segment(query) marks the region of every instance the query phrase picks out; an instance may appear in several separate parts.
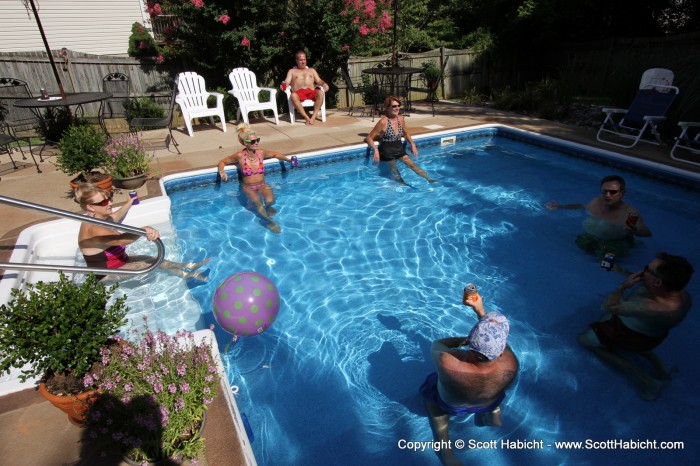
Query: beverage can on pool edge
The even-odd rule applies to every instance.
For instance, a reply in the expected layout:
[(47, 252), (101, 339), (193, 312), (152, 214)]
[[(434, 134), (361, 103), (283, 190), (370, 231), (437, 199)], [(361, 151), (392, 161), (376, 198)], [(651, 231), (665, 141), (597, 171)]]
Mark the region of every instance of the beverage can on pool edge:
[(615, 255), (612, 253), (606, 253), (604, 257), (601, 261), (600, 263), (600, 267), (607, 271), (611, 271), (615, 264)]
[(129, 197), (134, 199), (132, 205), (138, 205), (140, 202), (137, 191), (133, 190), (129, 192)]

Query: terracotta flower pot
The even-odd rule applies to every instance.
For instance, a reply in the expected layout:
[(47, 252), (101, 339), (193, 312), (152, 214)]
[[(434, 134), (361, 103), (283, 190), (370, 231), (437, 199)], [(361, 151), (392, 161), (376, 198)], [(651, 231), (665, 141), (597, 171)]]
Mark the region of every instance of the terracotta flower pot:
[[(88, 181), (97, 186), (106, 190), (111, 190), (113, 182), (113, 179), (111, 175), (99, 173), (95, 175)], [(84, 182), (85, 180), (78, 177), (70, 181), (70, 185), (73, 190), (75, 190), (80, 182)], [(102, 176), (96, 176), (100, 174)]]
[(70, 422), (79, 427), (83, 427), (87, 414), (89, 401), (98, 394), (98, 390), (92, 390), (81, 393), (77, 395), (59, 396), (51, 394), (46, 388), (45, 383), (40, 383), (39, 388), (40, 394), (52, 404), (65, 412), (68, 416)]

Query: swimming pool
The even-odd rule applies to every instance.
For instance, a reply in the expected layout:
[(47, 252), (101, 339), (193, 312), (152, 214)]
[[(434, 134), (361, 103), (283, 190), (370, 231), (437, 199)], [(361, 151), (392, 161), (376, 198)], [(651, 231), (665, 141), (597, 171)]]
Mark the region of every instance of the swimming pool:
[[(471, 420), (451, 421), (450, 438), (481, 443), (457, 453), (461, 461), (495, 464), (598, 464), (604, 461), (690, 464), (698, 452), (699, 361), (689, 356), (699, 322), (692, 312), (658, 350), (660, 357), (681, 369), (656, 403), (643, 401), (629, 381), (577, 345), (576, 336), (598, 317), (601, 299), (621, 281), (621, 275), (601, 271), (596, 260), (578, 250), (572, 242), (581, 229), (582, 211), (549, 212), (542, 207), (545, 201), (586, 202), (597, 193), (599, 179), (610, 173), (622, 174), (628, 182), (627, 201), (639, 207), (655, 236), (641, 240), (623, 264), (639, 269), (660, 250), (683, 255), (699, 268), (700, 192), (652, 177), (648, 166), (631, 171), (552, 151), (552, 140), (543, 146), (526, 144), (527, 134), (498, 128), (455, 134), (458, 145), (440, 145), (450, 134), (421, 140), (420, 166), (443, 183), (430, 185), (409, 171), (401, 170), (413, 188), (400, 187), (380, 175), (361, 149), (351, 149), (315, 162), (303, 158), (301, 170), (269, 171), (266, 177), (275, 189), (282, 235), (270, 234), (239, 201), (237, 183), (217, 184), (211, 172), (166, 182), (178, 244), (185, 258), (206, 250), (211, 258), (210, 284), (189, 290), (202, 307), (204, 325), (212, 324), (211, 303), (215, 286), (236, 271), (253, 270), (272, 278), (281, 293), (282, 307), (278, 319), (266, 333), (227, 345), (227, 334), (216, 328), (230, 382), (238, 387), (237, 404), (249, 419), (257, 462), (266, 465), (334, 464), (439, 464), (433, 451), (409, 451), (407, 443), (433, 440), (417, 389), (433, 367), (428, 352), (433, 339), (466, 334), (476, 318), (460, 304), (462, 288), (468, 280), (477, 283), (488, 309), (502, 310), (511, 320), (511, 343), (522, 368), (504, 403), (504, 425), (500, 428), (475, 428)], [(601, 442), (620, 440), (685, 441), (684, 450), (614, 449), (608, 444), (584, 444), (580, 449), (555, 447), (555, 442), (589, 440)], [(500, 440), (543, 441), (543, 448), (503, 448)], [(700, 293), (697, 275), (688, 290), (697, 297)]]

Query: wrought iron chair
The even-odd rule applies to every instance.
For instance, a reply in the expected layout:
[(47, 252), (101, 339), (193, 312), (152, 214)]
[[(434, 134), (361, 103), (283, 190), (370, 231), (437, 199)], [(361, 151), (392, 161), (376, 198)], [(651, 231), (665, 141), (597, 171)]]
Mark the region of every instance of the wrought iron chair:
[(11, 146), (14, 142), (22, 155), (23, 159), (27, 159), (21, 144), (21, 140), (25, 140), (29, 146), (29, 152), (34, 162), (38, 173), (42, 173), (42, 172), (32, 152), (32, 148), (30, 138), (19, 138), (15, 136), (11, 127), (6, 123), (0, 121), (0, 147), (3, 147), (9, 156), (11, 162), (15, 170), (19, 168), (12, 156), (13, 148)]
[(160, 128), (167, 127), (169, 134), (169, 139), (166, 139), (166, 146), (169, 150), (171, 141), (178, 154), (180, 154), (179, 145), (175, 139), (172, 132), (172, 123), (177, 93), (175, 86), (172, 91), (168, 112), (166, 116), (162, 118), (153, 118), (143, 117), (133, 118), (129, 120), (129, 129), (132, 134), (144, 128)]
[[(343, 68), (341, 70), (342, 76), (345, 82), (347, 87), (346, 87), (350, 95), (348, 115), (352, 115), (354, 111), (355, 105), (355, 99), (358, 94), (373, 93), (378, 92), (377, 87), (372, 85), (364, 86), (355, 86), (351, 78), (347, 69)], [(364, 106), (363, 108), (363, 114), (364, 112)]]
[[(27, 108), (21, 108), (13, 106), (15, 101), (33, 97), (26, 82), (15, 78), (0, 78), (0, 105), (2, 108), (3, 119), (5, 126), (3, 135), (14, 139), (10, 142), (15, 142), (24, 140), (28, 142), (30, 138), (37, 135), (36, 128), (43, 123), (41, 115), (33, 112)], [(37, 168), (37, 172), (41, 172), (32, 152), (30, 144), (30, 152)], [(41, 163), (43, 161), (42, 152), (43, 146), (39, 154)], [(26, 156), (20, 146), (23, 158), (26, 160)]]
[(113, 94), (112, 98), (108, 99), (103, 103), (102, 114), (103, 118), (124, 118), (128, 120), (128, 103), (130, 96), (130, 82), (128, 77), (122, 73), (110, 73), (103, 78), (103, 91)]

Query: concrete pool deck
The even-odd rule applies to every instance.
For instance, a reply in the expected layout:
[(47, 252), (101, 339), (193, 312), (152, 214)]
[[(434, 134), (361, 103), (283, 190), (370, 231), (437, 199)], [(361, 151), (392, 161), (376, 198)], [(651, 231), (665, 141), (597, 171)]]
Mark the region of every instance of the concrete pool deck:
[[(107, 464), (94, 457), (84, 456), (79, 443), (82, 431), (69, 423), (64, 415), (44, 401), (37, 393), (30, 389), (0, 398), (0, 456), (7, 465), (70, 465)], [(698, 167), (673, 161), (668, 155), (670, 148), (642, 144), (631, 150), (618, 150), (613, 146), (600, 144), (595, 139), (595, 130), (570, 126), (490, 109), (444, 102), (436, 105), (436, 117), (432, 116), (429, 107), (421, 105), (405, 119), (414, 135), (435, 131), (494, 123), (503, 124), (664, 164), (699, 173)], [(262, 139), (261, 146), (289, 154), (360, 143), (375, 124), (369, 116), (348, 116), (345, 111), (329, 110), (327, 122), (308, 126), (298, 122), (292, 126), (284, 115), (278, 127), (268, 120), (251, 120), (253, 128)], [(0, 163), (0, 194), (6, 196), (75, 212), (80, 210), (70, 197), (69, 176), (55, 170), (52, 162), (54, 158), (47, 149), (41, 168), (43, 173), (37, 174), (33, 164), (23, 161), (19, 170), (14, 170), (5, 156)], [(157, 148), (154, 164), (163, 175), (214, 166), (220, 159), (240, 148), (235, 136), (235, 124), (228, 123), (228, 133), (206, 125), (198, 126), (192, 139), (180, 127), (175, 133), (182, 155)], [(19, 232), (30, 224), (50, 220), (47, 215), (0, 204), (0, 260), (8, 261)], [(242, 464), (232, 449), (221, 447), (238, 443), (225, 438), (208, 438), (206, 463), (212, 466)], [(142, 198), (161, 195), (158, 182), (151, 181), (137, 191)], [(147, 133), (146, 140), (164, 140), (167, 130), (160, 130)], [(127, 192), (116, 192), (115, 205), (124, 202)], [(209, 431), (236, 433), (233, 429), (223, 426)], [(582, 200), (593, 194), (595, 186), (591, 190)]]

